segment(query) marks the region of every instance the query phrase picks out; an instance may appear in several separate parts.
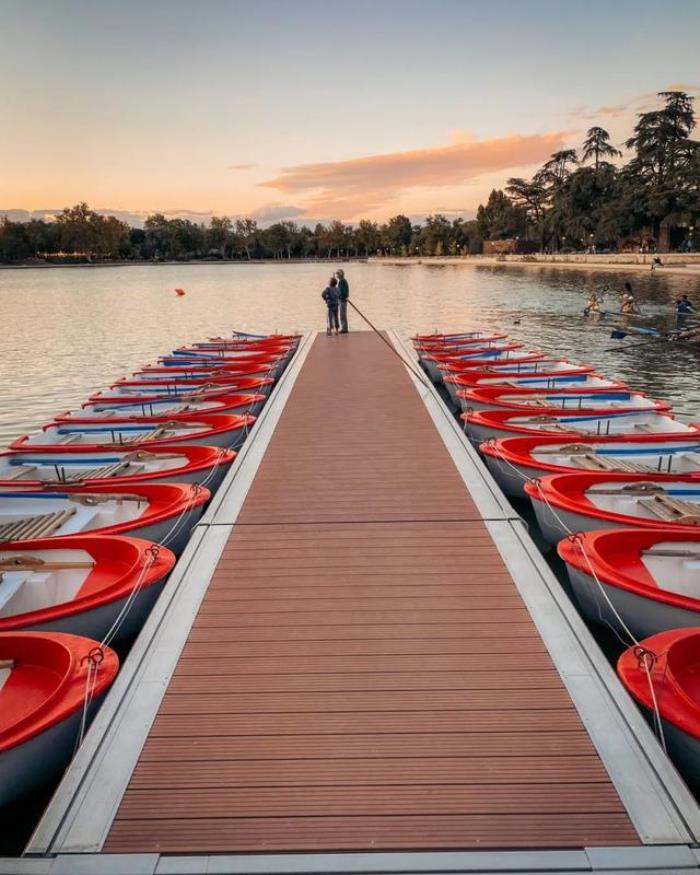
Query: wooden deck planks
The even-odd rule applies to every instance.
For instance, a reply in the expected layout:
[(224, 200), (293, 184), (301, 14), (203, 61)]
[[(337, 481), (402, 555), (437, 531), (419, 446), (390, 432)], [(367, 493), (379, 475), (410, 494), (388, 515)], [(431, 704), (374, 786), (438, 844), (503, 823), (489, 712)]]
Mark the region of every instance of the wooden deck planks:
[(475, 506), (426, 411), (400, 364), (374, 335), (359, 333), (340, 338), (318, 337), (301, 372), (219, 564), (108, 837), (105, 851), (209, 852), (546, 847), (635, 844), (640, 842)]

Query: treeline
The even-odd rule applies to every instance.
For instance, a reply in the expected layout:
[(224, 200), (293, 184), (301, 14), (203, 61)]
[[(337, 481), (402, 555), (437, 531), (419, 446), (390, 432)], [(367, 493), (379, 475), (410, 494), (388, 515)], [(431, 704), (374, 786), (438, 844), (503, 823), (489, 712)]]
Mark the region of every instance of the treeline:
[(355, 226), (335, 221), (312, 228), (289, 221), (279, 222), (263, 229), (251, 218), (232, 220), (227, 217), (213, 217), (207, 225), (180, 218), (170, 219), (161, 214), (154, 214), (145, 220), (143, 229), (133, 228), (114, 217), (103, 217), (83, 203), (63, 210), (53, 221), (33, 220), (23, 223), (4, 220), (0, 225), (0, 260), (12, 263), (36, 258), (53, 261), (220, 259), (231, 260), (360, 257), (378, 254), (458, 254), (481, 249), (475, 221), (449, 220), (442, 215), (430, 216), (423, 225), (412, 225), (408, 217), (399, 215), (382, 224), (364, 220)]
[(363, 219), (356, 226), (335, 221), (310, 228), (287, 220), (262, 229), (252, 218), (213, 217), (208, 225), (154, 213), (146, 219), (143, 229), (132, 228), (115, 217), (97, 214), (84, 203), (65, 209), (51, 221), (33, 220), (23, 223), (5, 220), (0, 223), (0, 261), (12, 263), (33, 259), (91, 261), (127, 259), (171, 260), (203, 258), (233, 260), (353, 257), (375, 255), (456, 255), (481, 253), (485, 241), (524, 241), (532, 249), (546, 250), (617, 249), (626, 241), (660, 248), (695, 248), (695, 223), (700, 217), (700, 143), (689, 138), (696, 125), (691, 96), (681, 91), (661, 92), (662, 107), (639, 115), (632, 137), (624, 145), (632, 154), (626, 164), (614, 164), (611, 160), (623, 157), (604, 129), (595, 126), (588, 131), (580, 152), (573, 149), (556, 152), (530, 179), (510, 178), (503, 191), (493, 190), (486, 204), (479, 206), (475, 220), (451, 219), (437, 213), (418, 225), (400, 214), (381, 224)]
[(623, 144), (632, 154), (626, 164), (613, 164), (609, 159), (620, 159), (623, 153), (611, 143), (608, 132), (598, 126), (588, 131), (580, 151), (572, 149), (556, 152), (530, 179), (510, 178), (504, 192), (493, 190), (486, 206), (479, 206), (477, 217), (479, 235), (485, 240), (502, 240), (520, 237), (535, 242), (539, 250), (618, 248), (625, 243), (666, 250), (680, 248), (697, 249), (695, 224), (700, 217), (700, 143), (690, 138), (696, 123), (691, 97), (683, 91), (659, 93), (663, 104), (660, 108), (640, 114), (632, 136)]

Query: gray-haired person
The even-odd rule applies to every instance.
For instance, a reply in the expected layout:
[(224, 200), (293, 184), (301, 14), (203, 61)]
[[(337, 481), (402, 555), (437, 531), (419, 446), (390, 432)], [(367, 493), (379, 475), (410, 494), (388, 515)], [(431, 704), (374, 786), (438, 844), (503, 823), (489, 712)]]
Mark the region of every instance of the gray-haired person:
[(347, 310), (347, 302), (349, 298), (349, 285), (342, 269), (340, 269), (335, 273), (338, 280), (339, 303), (340, 333), (348, 333)]

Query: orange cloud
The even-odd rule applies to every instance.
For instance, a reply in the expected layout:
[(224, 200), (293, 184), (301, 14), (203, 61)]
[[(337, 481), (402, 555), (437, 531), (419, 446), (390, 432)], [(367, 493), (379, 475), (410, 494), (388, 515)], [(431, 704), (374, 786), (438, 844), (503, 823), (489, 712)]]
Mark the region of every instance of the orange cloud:
[(435, 187), (465, 184), (485, 173), (529, 166), (545, 160), (553, 152), (563, 148), (572, 131), (557, 131), (539, 135), (513, 135), (476, 142), (462, 132), (452, 132), (452, 142), (448, 145), (409, 151), (375, 155), (343, 161), (305, 164), (284, 168), (278, 176), (259, 184), (289, 194), (308, 196), (307, 210), (314, 213), (349, 218), (382, 205), (408, 189), (420, 187)]

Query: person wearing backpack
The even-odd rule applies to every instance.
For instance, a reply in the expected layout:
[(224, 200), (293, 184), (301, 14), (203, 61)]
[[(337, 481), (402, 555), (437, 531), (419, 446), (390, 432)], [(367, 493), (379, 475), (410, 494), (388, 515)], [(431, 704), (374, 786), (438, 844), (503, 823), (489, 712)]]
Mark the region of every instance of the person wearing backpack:
[(339, 333), (339, 301), (338, 282), (335, 276), (331, 276), (328, 286), (324, 290), (321, 295), (327, 306), (327, 335), (331, 336), (334, 330), (336, 337)]

